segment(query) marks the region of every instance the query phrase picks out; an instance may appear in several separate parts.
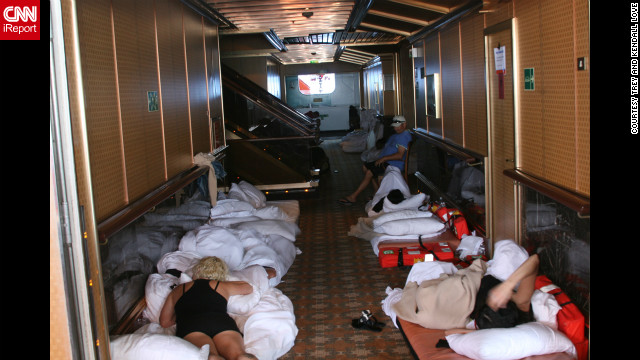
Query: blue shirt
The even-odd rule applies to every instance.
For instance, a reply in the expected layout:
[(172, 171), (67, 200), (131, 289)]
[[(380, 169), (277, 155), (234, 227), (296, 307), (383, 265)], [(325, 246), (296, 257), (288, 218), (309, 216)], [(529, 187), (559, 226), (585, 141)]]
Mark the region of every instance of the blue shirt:
[[(380, 158), (386, 156), (394, 154), (398, 152), (398, 147), (401, 146), (408, 150), (408, 145), (412, 138), (410, 133), (406, 130), (401, 133), (397, 133), (390, 136), (380, 154)], [(395, 160), (387, 161), (388, 164), (398, 167), (400, 170), (404, 170), (404, 162), (406, 158), (406, 150), (401, 160)]]

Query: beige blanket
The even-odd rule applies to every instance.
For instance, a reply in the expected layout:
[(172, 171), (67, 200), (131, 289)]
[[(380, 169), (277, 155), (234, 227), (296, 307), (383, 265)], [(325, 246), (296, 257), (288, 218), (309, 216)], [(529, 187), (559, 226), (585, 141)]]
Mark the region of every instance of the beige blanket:
[(477, 293), (482, 278), (486, 270), (486, 263), (478, 258), (468, 268), (460, 270), (453, 275), (443, 274), (437, 279), (424, 281), (419, 285), (415, 282), (408, 282), (403, 291), (401, 299), (392, 306), (398, 317), (431, 329), (441, 329), (464, 328), (469, 321), (469, 316), (473, 310)]

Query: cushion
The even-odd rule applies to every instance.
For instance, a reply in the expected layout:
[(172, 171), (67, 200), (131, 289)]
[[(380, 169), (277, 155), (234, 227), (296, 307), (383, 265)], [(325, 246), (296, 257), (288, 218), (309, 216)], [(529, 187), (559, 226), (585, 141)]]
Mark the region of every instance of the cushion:
[(422, 211), (410, 209), (406, 209), (404, 210), (394, 211), (392, 212), (384, 213), (374, 219), (373, 220), (373, 227), (379, 226), (389, 221), (404, 219), (416, 218), (427, 217), (432, 217), (433, 213), (426, 211)]
[(564, 334), (543, 324), (535, 322), (530, 322), (511, 328), (477, 330), (466, 334), (454, 334), (446, 336), (449, 346), (457, 353), (478, 360), (499, 360), (520, 359), (528, 356), (548, 354), (560, 352), (568, 352), (571, 356), (576, 356), (575, 347)]
[(391, 235), (424, 235), (436, 233), (444, 229), (444, 223), (437, 219), (432, 217), (426, 217), (424, 218), (402, 219), (387, 222), (378, 227), (374, 227), (374, 232)]
[(111, 358), (115, 360), (136, 360), (143, 359), (166, 360), (204, 360), (208, 359), (209, 351), (209, 345), (207, 344), (200, 349), (193, 344), (181, 338), (170, 335), (149, 333), (141, 334), (136, 333), (127, 335), (113, 336), (110, 340), (110, 350)]

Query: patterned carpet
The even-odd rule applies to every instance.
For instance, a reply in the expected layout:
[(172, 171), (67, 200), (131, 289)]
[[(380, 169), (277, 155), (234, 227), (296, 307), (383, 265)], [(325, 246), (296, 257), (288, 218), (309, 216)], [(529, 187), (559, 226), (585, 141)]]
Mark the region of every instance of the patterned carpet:
[[(296, 321), (299, 331), (293, 348), (279, 359), (413, 359), (411, 354), (400, 332), (382, 310), (380, 302), (386, 297), (385, 287), (402, 287), (410, 269), (390, 268), (381, 268), (369, 242), (347, 235), (351, 225), (356, 224), (359, 217), (365, 216), (364, 207), (367, 197), (374, 195), (371, 188), (360, 195), (359, 203), (349, 206), (340, 205), (337, 200), (351, 192), (362, 178), (360, 153), (344, 153), (339, 145), (339, 140), (326, 140), (321, 144), (330, 160), (330, 171), (322, 176), (320, 189), (317, 196), (300, 200), (300, 212), (299, 225), (302, 231), (295, 244), (302, 251), (278, 287), (292, 300), (295, 309)], [(360, 312), (368, 308), (379, 321), (387, 324), (381, 332), (353, 328), (350, 320), (360, 317)]]

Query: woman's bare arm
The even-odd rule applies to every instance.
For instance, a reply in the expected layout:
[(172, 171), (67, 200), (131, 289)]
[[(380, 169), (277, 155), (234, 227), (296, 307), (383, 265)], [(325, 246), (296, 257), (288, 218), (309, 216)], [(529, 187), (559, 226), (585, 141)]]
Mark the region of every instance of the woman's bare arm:
[[(530, 257), (514, 271), (508, 279), (491, 289), (488, 295), (487, 304), (495, 311), (506, 306), (509, 300), (513, 300), (520, 308), (520, 304), (530, 301), (530, 298), (534, 290), (534, 286), (535, 278), (538, 272), (539, 262), (539, 256), (535, 254)], [(514, 294), (514, 288), (521, 283), (518, 293)]]
[(174, 310), (177, 294), (177, 290), (183, 285), (180, 285), (172, 290), (167, 297), (164, 304), (160, 314), (159, 319), (160, 324), (163, 328), (167, 328), (175, 324), (176, 322), (175, 310)]

